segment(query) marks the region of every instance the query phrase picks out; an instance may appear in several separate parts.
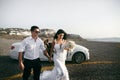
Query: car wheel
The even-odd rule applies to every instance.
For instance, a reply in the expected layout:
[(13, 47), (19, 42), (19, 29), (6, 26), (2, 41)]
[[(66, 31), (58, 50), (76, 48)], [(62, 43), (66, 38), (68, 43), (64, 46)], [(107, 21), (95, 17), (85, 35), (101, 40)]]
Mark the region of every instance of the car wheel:
[(83, 53), (79, 52), (78, 52), (74, 54), (72, 58), (72, 61), (78, 64), (84, 61), (85, 59), (85, 57)]

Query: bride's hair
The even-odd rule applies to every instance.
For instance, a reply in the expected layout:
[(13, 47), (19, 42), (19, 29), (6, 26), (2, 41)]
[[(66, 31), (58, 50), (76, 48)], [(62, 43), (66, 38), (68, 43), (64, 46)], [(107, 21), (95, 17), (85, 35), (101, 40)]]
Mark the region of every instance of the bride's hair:
[(54, 37), (54, 39), (57, 39), (59, 34), (63, 33), (64, 35), (63, 39), (66, 40), (67, 38), (67, 34), (64, 30), (60, 29), (56, 32), (56, 33)]

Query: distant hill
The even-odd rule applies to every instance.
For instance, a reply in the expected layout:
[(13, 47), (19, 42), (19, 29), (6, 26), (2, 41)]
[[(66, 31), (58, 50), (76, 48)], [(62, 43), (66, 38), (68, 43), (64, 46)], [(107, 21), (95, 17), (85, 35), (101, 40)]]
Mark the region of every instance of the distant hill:
[(68, 39), (75, 40), (73, 41), (77, 40), (76, 41), (78, 40), (83, 41), (87, 41), (80, 36), (81, 35), (75, 34), (68, 34)]
[[(41, 29), (41, 33), (39, 34), (39, 38), (40, 36), (43, 40), (47, 39), (52, 40), (56, 32), (54, 31), (56, 30), (50, 29)], [(69, 40), (80, 41), (84, 41), (82, 40), (87, 41), (80, 36), (81, 35), (75, 34), (68, 34), (68, 38)]]
[[(5, 28), (4, 30), (3, 28), (0, 28), (0, 36), (8, 39), (23, 39), (31, 34), (25, 33), (25, 34), (20, 34), (23, 33), (25, 31), (31, 33), (28, 29), (23, 29), (23, 28)], [(44, 41), (45, 39), (49, 39), (52, 40), (56, 32), (54, 29), (40, 29), (39, 37), (41, 37)], [(81, 37), (81, 36), (77, 34), (68, 34), (68, 38), (69, 40), (74, 40), (74, 41), (87, 41)], [(12, 34), (10, 34), (12, 32)], [(24, 35), (27, 35), (27, 36)], [(14, 33), (13, 33), (14, 32)], [(19, 35), (18, 34), (19, 34)]]

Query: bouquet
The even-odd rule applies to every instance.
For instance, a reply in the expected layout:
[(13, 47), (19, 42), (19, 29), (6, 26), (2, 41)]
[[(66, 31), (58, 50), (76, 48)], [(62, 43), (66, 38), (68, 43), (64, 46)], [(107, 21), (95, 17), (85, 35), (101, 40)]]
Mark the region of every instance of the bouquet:
[(65, 45), (65, 48), (69, 50), (70, 50), (74, 49), (75, 45), (75, 42), (73, 41), (67, 41)]

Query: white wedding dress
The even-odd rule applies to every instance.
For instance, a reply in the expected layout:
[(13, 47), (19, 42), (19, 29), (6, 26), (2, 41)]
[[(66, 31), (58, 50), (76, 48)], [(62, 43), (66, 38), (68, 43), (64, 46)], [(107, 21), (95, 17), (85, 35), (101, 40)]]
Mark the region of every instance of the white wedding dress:
[(40, 76), (40, 80), (69, 80), (69, 76), (68, 71), (65, 65), (65, 62), (67, 54), (67, 50), (64, 50), (64, 45), (63, 43), (60, 47), (60, 44), (55, 44), (54, 46), (55, 52), (53, 56), (54, 66), (52, 70), (47, 71), (43, 71)]

